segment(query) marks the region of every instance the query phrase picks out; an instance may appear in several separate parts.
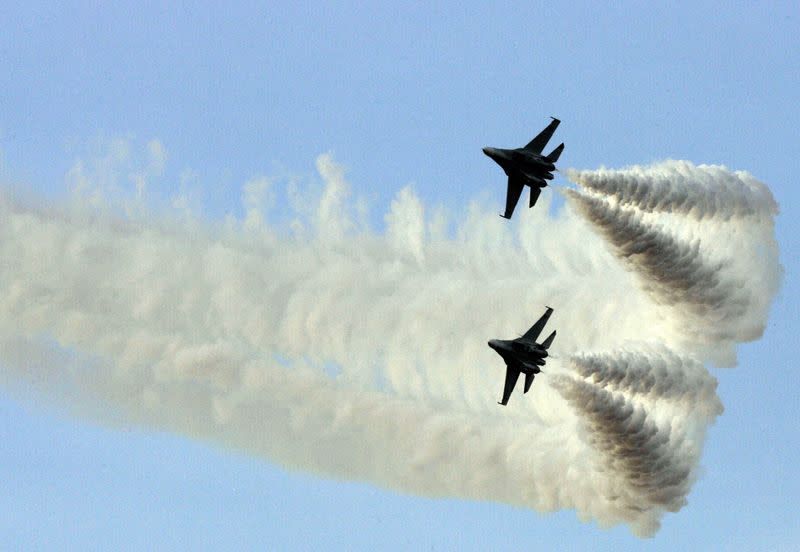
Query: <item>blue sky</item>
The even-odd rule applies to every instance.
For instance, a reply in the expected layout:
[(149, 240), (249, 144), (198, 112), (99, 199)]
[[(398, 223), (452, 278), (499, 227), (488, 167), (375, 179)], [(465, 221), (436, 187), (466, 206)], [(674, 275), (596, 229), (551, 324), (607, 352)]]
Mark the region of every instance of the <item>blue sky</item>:
[(649, 542), (634, 538), (624, 526), (605, 531), (579, 521), (572, 511), (547, 515), (497, 504), (404, 496), (361, 483), (331, 481), (285, 471), (267, 462), (179, 437), (133, 428), (114, 430), (72, 418), (59, 409), (27, 399), (24, 388), (0, 390), (0, 475), (10, 484), (0, 496), (0, 547), (44, 549), (240, 549), (522, 549), (794, 549), (800, 537), (794, 515), (800, 490), (795, 463), (800, 456), (797, 387), (790, 369), (797, 355), (797, 195), (800, 113), (796, 105), (800, 68), (799, 10), (789, 3), (760, 7), (723, 7), (706, 3), (680, 9), (623, 4), (604, 8), (583, 4), (368, 7), (344, 4), (308, 4), (278, 9), (243, 3), (228, 7), (120, 3), (112, 8), (75, 2), (58, 7), (31, 4), (0, 7), (0, 171), (6, 184), (48, 196), (63, 195), (65, 175), (77, 158), (89, 158), (113, 137), (125, 137), (137, 152), (157, 138), (169, 152), (164, 174), (151, 186), (153, 194), (172, 197), (188, 168), (195, 176), (188, 184), (210, 218), (240, 211), (240, 188), (247, 179), (264, 174), (313, 180), (314, 158), (329, 150), (347, 169), (347, 180), (381, 212), (399, 188), (411, 183), (424, 202), (462, 209), (475, 197), (500, 199), (500, 174), (479, 148), (522, 145), (555, 114), (563, 121), (557, 138), (567, 142), (561, 165), (581, 168), (610, 167), (674, 158), (750, 171), (771, 188), (782, 209), (776, 227), (786, 276), (763, 339), (741, 347), (738, 368), (714, 371), (725, 411), (709, 432), (699, 478), (683, 511), (665, 516), (661, 531)]

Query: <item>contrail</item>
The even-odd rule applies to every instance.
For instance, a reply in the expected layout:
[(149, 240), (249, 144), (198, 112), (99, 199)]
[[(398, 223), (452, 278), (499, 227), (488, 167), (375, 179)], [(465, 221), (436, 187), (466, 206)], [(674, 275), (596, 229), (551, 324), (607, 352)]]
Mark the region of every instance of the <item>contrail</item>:
[(623, 169), (579, 170), (569, 170), (566, 175), (573, 181), (590, 191), (615, 198), (620, 205), (633, 207), (644, 212), (660, 212), (679, 213), (699, 219), (714, 217), (725, 219), (753, 216), (772, 218), (778, 213), (778, 206), (768, 188), (745, 171), (733, 172), (721, 166), (707, 165), (695, 165), (687, 161), (669, 160), (649, 166), (634, 166)]
[[(475, 204), (456, 218), (428, 208), (409, 187), (399, 191), (384, 218), (386, 230), (374, 231), (356, 211), (343, 170), (328, 154), (316, 160), (324, 189), (316, 201), (303, 203), (290, 196), (296, 211), (276, 222), (263, 200), (276, 186), (267, 178), (245, 184), (242, 219), (203, 223), (177, 201), (181, 214), (148, 215), (144, 207), (83, 206), (81, 198), (53, 207), (0, 192), (0, 382), (7, 388), (62, 404), (77, 414), (108, 424), (144, 424), (243, 450), (288, 467), (336, 477), (365, 480), (403, 492), (505, 502), (544, 511), (571, 509), (606, 526), (625, 522), (637, 535), (653, 535), (664, 512), (680, 509), (695, 477), (707, 425), (721, 412), (714, 379), (702, 364), (719, 356), (735, 360), (736, 344), (759, 335), (780, 277), (771, 219), (752, 216), (736, 221), (748, 247), (763, 247), (769, 254), (741, 258), (741, 243), (704, 241), (705, 223), (679, 209), (664, 214), (697, 231), (689, 240), (658, 219), (574, 191), (568, 207), (551, 216), (546, 201), (513, 225), (497, 218), (495, 208)], [(519, 335), (539, 316), (545, 303), (556, 307), (551, 324), (560, 331), (550, 360), (528, 395), (513, 394), (508, 408), (497, 407), (505, 370), (485, 341)], [(714, 189), (714, 170), (709, 172), (703, 185), (722, 196), (729, 192)], [(83, 192), (92, 196), (90, 176), (82, 175)]]

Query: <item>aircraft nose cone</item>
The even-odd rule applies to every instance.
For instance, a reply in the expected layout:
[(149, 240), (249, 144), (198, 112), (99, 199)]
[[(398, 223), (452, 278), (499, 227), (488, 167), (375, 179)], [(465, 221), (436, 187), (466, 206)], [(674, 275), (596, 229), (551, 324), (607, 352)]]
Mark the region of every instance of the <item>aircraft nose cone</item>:
[(484, 154), (491, 157), (493, 150), (493, 148), (489, 147), (484, 147), (482, 150)]

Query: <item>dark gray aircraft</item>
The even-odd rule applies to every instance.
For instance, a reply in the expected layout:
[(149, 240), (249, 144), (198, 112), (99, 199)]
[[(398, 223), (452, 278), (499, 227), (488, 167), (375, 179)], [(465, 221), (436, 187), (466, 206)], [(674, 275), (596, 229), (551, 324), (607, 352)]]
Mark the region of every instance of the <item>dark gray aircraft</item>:
[(540, 372), (548, 355), (547, 350), (555, 338), (556, 331), (552, 332), (541, 345), (535, 342), (544, 327), (553, 311), (551, 307), (546, 307), (546, 311), (538, 321), (521, 337), (513, 340), (502, 340), (494, 339), (489, 341), (488, 345), (502, 357), (507, 366), (502, 401), (497, 404), (506, 405), (519, 377), (520, 373), (525, 373), (524, 393), (528, 392), (536, 374)]
[(525, 185), (531, 187), (529, 207), (534, 207), (542, 188), (547, 186), (547, 180), (553, 180), (552, 170), (555, 170), (555, 164), (564, 148), (563, 142), (546, 156), (541, 153), (560, 123), (558, 119), (551, 117), (553, 121), (523, 148), (513, 149), (503, 149), (488, 147), (483, 148), (483, 152), (501, 166), (508, 176), (508, 184), (505, 213), (500, 216), (510, 219)]

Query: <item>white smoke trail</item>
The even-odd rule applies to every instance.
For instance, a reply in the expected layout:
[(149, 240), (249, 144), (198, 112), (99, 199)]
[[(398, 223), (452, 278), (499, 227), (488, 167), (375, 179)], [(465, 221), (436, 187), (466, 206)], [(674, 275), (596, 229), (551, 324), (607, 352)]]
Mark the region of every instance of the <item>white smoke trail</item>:
[(726, 261), (709, 262), (700, 247), (700, 240), (689, 243), (680, 241), (658, 226), (646, 222), (639, 213), (622, 209), (599, 199), (568, 189), (566, 195), (581, 212), (602, 234), (614, 248), (615, 254), (637, 274), (643, 286), (658, 303), (669, 305), (682, 304), (704, 319), (729, 320), (740, 318), (747, 309), (747, 290), (743, 282), (725, 277)]
[(691, 480), (692, 469), (699, 459), (699, 448), (691, 443), (692, 434), (674, 429), (670, 423), (660, 425), (654, 421), (645, 408), (635, 404), (620, 394), (615, 394), (586, 382), (564, 376), (557, 376), (553, 385), (579, 413), (587, 425), (589, 442), (603, 455), (602, 465), (609, 477), (617, 483), (608, 499), (619, 508), (633, 512), (645, 512), (653, 508), (676, 512), (685, 504)]
[(570, 359), (576, 374), (586, 379), (595, 386), (623, 393), (634, 400), (644, 398), (655, 400), (664, 400), (680, 403), (680, 407), (686, 409), (698, 409), (710, 420), (722, 413), (722, 406), (716, 395), (717, 382), (697, 359), (681, 357), (666, 349), (648, 351), (639, 349), (634, 351), (619, 350), (606, 353), (589, 353), (573, 355)]
[[(715, 332), (716, 314), (732, 307), (748, 328), (763, 326), (771, 296), (752, 298), (773, 288), (720, 275), (737, 251), (736, 244), (717, 244), (708, 263), (703, 244), (686, 249), (679, 240), (667, 241), (650, 221), (592, 202), (549, 216), (547, 201), (511, 225), (475, 204), (449, 234), (446, 219), (426, 216), (425, 207), (410, 189), (400, 191), (386, 216), (387, 232), (374, 234), (351, 218), (345, 175), (329, 156), (321, 156), (316, 166), (327, 186), (313, 213), (295, 216), (288, 230), (271, 224), (254, 198), (271, 184), (263, 180), (246, 186), (246, 218), (217, 225), (115, 214), (77, 207), (45, 208), (23, 203), (6, 194), (0, 201), (0, 356), (6, 385), (27, 385), (97, 419), (133, 421), (223, 443), (294, 468), (369, 481), (408, 492), (508, 502), (545, 511), (570, 508), (603, 524), (627, 523), (639, 535), (653, 534), (663, 513), (681, 508), (694, 478), (706, 427), (720, 411), (711, 377), (698, 361), (708, 359), (708, 339), (693, 340), (675, 329), (689, 323), (696, 332), (709, 331), (715, 349), (735, 357), (735, 341), (752, 336), (731, 322), (722, 334)], [(550, 324), (560, 332), (544, 374), (527, 395), (514, 394), (508, 408), (497, 407), (505, 367), (485, 341), (519, 335), (541, 312), (545, 303), (557, 308)], [(632, 262), (619, 263), (621, 231), (664, 243), (631, 252)], [(771, 237), (771, 221), (749, 218), (752, 235)], [(767, 262), (754, 269), (777, 281), (779, 266)], [(602, 238), (591, 232), (583, 217), (601, 230)], [(694, 281), (698, 273), (713, 283)]]
[(778, 206), (768, 188), (745, 171), (732, 172), (722, 166), (706, 165), (697, 166), (687, 161), (670, 160), (648, 166), (634, 166), (617, 170), (606, 169), (596, 170), (569, 170), (566, 175), (585, 189), (615, 198), (621, 205), (634, 207), (643, 212), (661, 212), (680, 213), (699, 219), (710, 217), (723, 218), (754, 216), (771, 218), (777, 214)]

